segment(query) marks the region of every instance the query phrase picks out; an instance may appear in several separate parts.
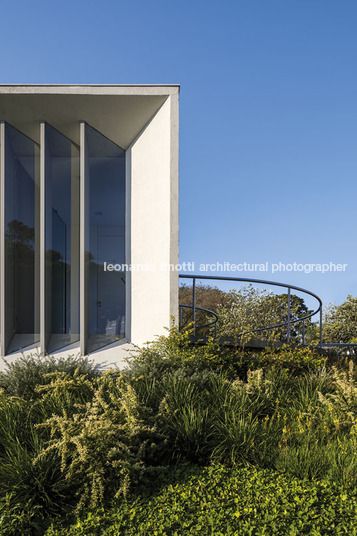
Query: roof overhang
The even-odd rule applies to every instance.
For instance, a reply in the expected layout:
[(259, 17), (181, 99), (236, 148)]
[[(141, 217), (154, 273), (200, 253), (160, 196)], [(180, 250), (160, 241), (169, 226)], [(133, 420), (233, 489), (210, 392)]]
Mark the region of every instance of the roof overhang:
[(39, 143), (39, 121), (46, 121), (76, 143), (79, 144), (79, 122), (83, 120), (126, 150), (161, 107), (168, 97), (179, 92), (179, 85), (0, 85), (0, 120), (6, 121)]

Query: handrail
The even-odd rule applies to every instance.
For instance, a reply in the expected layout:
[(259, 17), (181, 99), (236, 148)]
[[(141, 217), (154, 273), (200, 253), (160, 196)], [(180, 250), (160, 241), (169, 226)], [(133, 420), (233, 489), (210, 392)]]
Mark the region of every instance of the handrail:
[[(280, 327), (287, 326), (288, 330), (287, 337), (287, 342), (290, 343), (291, 331), (291, 325), (298, 322), (303, 322), (303, 344), (305, 344), (305, 320), (309, 319), (319, 313), (320, 326), (319, 327), (319, 345), (322, 346), (322, 300), (314, 293), (306, 289), (297, 286), (279, 282), (266, 280), (217, 276), (209, 276), (193, 275), (179, 274), (179, 279), (192, 279), (192, 305), (180, 304), (180, 322), (179, 327), (182, 328), (182, 319), (181, 308), (185, 307), (192, 308), (193, 334), (195, 336), (196, 329), (200, 329), (204, 327), (209, 327), (205, 324), (200, 326), (196, 326), (196, 310), (205, 310), (215, 315), (216, 319), (207, 325), (215, 325), (215, 335), (217, 332), (217, 324), (218, 316), (215, 312), (196, 306), (196, 280), (212, 280), (221, 281), (244, 282), (256, 284), (262, 284), (270, 286), (276, 286), (288, 289), (288, 302), (287, 321), (275, 325), (258, 328), (244, 332), (241, 336), (251, 333), (263, 331), (268, 331)], [(297, 319), (291, 319), (290, 300), (291, 290), (298, 291), (310, 295), (318, 301), (318, 309), (309, 314)]]
[[(215, 312), (206, 308), (205, 308), (197, 306), (195, 307), (196, 311), (197, 309), (208, 313), (214, 315), (214, 320), (205, 324), (198, 326), (199, 329), (214, 326), (215, 332), (215, 339), (217, 335), (217, 322), (219, 317), (218, 316)], [(180, 318), (179, 322), (180, 328), (181, 330), (182, 324), (182, 308), (190, 308), (194, 307), (190, 305), (181, 304), (179, 305), (180, 311)]]

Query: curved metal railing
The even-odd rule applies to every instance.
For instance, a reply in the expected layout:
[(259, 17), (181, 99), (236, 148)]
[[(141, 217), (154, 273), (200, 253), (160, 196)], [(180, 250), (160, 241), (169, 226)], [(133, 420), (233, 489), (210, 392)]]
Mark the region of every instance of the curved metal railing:
[[(210, 322), (195, 327), (192, 329), (201, 329), (214, 326), (214, 329), (215, 333), (214, 338), (216, 338), (217, 334), (217, 322), (219, 317), (218, 316), (215, 312), (206, 308), (195, 306), (195, 310), (198, 310), (206, 312), (214, 316), (215, 318)], [(180, 330), (182, 327), (182, 308), (188, 308), (193, 309), (193, 305), (180, 304), (179, 306), (180, 312), (179, 324)]]
[[(264, 331), (269, 331), (286, 326), (287, 328), (287, 342), (290, 343), (291, 335), (291, 326), (296, 323), (303, 322), (303, 343), (305, 346), (305, 321), (319, 314), (319, 345), (322, 346), (322, 300), (315, 293), (297, 286), (287, 284), (274, 281), (244, 278), (240, 278), (217, 276), (188, 275), (180, 274), (179, 279), (192, 279), (192, 305), (180, 304), (179, 328), (183, 328), (182, 319), (182, 308), (188, 308), (192, 309), (193, 336), (196, 336), (196, 330), (212, 326), (214, 326), (216, 338), (218, 316), (215, 312), (196, 305), (196, 280), (223, 281), (242, 282), (287, 288), (287, 320), (281, 323), (246, 331), (239, 336), (242, 337), (250, 333), (256, 333)], [(292, 290), (307, 294), (317, 300), (318, 304), (318, 308), (309, 314), (299, 318), (291, 318), (291, 292)], [(206, 324), (196, 325), (196, 310), (205, 311), (215, 316), (214, 320)]]

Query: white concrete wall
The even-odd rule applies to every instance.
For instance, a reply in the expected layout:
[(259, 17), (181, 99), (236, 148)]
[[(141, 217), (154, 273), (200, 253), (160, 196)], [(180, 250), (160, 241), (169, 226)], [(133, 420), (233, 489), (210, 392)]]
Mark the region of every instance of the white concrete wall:
[(177, 304), (178, 282), (177, 273), (161, 269), (162, 265), (178, 264), (178, 246), (177, 189), (178, 185), (177, 170), (177, 120), (174, 129), (172, 125), (176, 109), (175, 104), (170, 96), (127, 151), (127, 167), (131, 177), (128, 198), (131, 225), (129, 231), (130, 263), (135, 267), (146, 265), (155, 266), (155, 270), (141, 271), (132, 271), (129, 279), (131, 300), (130, 323), (128, 327), (128, 339), (134, 343), (140, 345), (152, 340), (157, 335), (166, 334), (165, 327), (170, 327), (173, 314), (177, 319)]

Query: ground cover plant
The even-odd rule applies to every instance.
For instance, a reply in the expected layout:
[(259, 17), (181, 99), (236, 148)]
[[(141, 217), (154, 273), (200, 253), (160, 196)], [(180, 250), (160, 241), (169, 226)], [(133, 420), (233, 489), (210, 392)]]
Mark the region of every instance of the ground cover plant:
[[(350, 534), (357, 508), (356, 489), (357, 467), (357, 373), (353, 362), (345, 358), (331, 363), (314, 349), (289, 346), (257, 352), (218, 345), (211, 341), (204, 345), (191, 345), (189, 332), (180, 334), (174, 329), (129, 359), (127, 370), (99, 372), (85, 360), (73, 358), (56, 362), (50, 357), (25, 358), (0, 373), (0, 533), (4, 535), (71, 534), (176, 534)], [(321, 513), (328, 521), (316, 521)], [(310, 500), (314, 507), (306, 508)]]
[(357, 535), (356, 495), (347, 495), (341, 487), (321, 481), (309, 482), (269, 470), (249, 466), (232, 469), (216, 464), (207, 468), (196, 466), (182, 467), (166, 474), (164, 479), (149, 495), (144, 492), (109, 508), (101, 508), (87, 514), (70, 526), (51, 526), (45, 536), (98, 536), (104, 534), (110, 536), (166, 536), (191, 535), (234, 536), (260, 536), (283, 535), (292, 536), (309, 535)]

